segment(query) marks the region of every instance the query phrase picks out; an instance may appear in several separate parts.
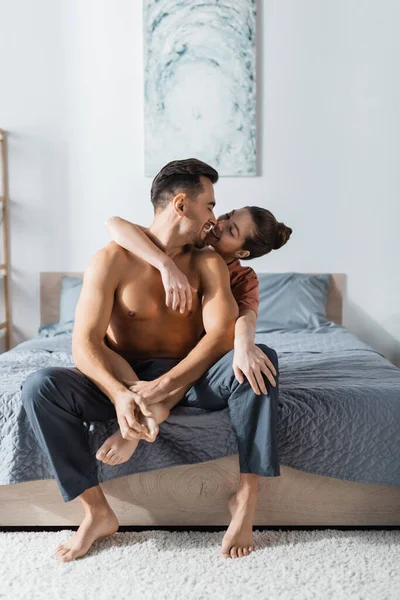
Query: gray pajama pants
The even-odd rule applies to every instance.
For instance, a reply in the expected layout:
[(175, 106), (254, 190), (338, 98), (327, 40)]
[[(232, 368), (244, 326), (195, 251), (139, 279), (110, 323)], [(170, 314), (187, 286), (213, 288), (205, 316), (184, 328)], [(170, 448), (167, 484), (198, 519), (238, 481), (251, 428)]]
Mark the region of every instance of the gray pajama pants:
[[(47, 367), (30, 374), (22, 384), (22, 402), (34, 433), (40, 446), (49, 459), (64, 501), (71, 501), (91, 487), (98, 485), (96, 462), (89, 449), (83, 422), (117, 419), (115, 408), (109, 398), (87, 377), (75, 367)], [(257, 344), (273, 363), (277, 373), (275, 379), (277, 386), (273, 387), (264, 375), (268, 394), (256, 395), (247, 380), (242, 385), (236, 381), (232, 367), (233, 350), (227, 353), (204, 374), (188, 391), (177, 406), (191, 406), (214, 411), (228, 407), (231, 423), (238, 442), (240, 473), (255, 473), (261, 476), (275, 477), (280, 475), (277, 441), (277, 416), (279, 381), (278, 358), (274, 350), (263, 344)], [(168, 371), (180, 361), (176, 359), (157, 358), (130, 363), (140, 380), (150, 381)]]

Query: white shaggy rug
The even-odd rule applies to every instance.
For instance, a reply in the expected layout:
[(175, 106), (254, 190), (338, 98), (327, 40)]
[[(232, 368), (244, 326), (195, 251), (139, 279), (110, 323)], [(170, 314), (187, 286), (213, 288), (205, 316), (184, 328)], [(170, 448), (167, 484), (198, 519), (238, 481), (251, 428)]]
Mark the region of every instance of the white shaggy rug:
[(113, 537), (96, 542), (86, 556), (69, 563), (62, 563), (52, 556), (57, 546), (73, 534), (73, 529), (54, 532), (0, 532), (0, 600), (85, 600), (136, 599), (140, 600), (261, 599), (314, 599), (400, 600), (400, 530), (345, 530), (323, 529), (318, 530), (271, 530), (254, 532), (255, 552), (247, 557), (227, 560), (218, 555), (223, 532), (217, 532), (148, 530), (139, 532), (118, 532)]

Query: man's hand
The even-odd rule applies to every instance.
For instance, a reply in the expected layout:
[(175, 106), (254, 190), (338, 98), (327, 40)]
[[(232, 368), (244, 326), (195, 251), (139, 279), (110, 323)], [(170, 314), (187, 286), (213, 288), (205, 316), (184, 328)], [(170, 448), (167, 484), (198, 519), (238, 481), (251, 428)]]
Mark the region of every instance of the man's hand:
[(246, 376), (254, 392), (258, 395), (262, 393), (268, 394), (262, 374), (263, 372), (271, 383), (276, 388), (276, 383), (273, 376), (277, 374), (273, 364), (260, 348), (253, 343), (243, 344), (235, 344), (233, 363), (233, 368), (236, 379), (241, 383), (245, 382), (243, 375)]
[(122, 437), (131, 440), (140, 438), (145, 429), (138, 421), (139, 410), (146, 416), (154, 418), (152, 413), (139, 395), (130, 389), (126, 389), (126, 391), (122, 391), (117, 394), (114, 399), (114, 403), (117, 415), (117, 418)]
[(164, 375), (152, 381), (138, 381), (133, 383), (129, 388), (136, 395), (135, 401), (145, 416), (149, 416), (146, 412), (148, 406), (164, 400), (167, 396), (169, 392), (168, 384), (169, 386), (168, 378)]

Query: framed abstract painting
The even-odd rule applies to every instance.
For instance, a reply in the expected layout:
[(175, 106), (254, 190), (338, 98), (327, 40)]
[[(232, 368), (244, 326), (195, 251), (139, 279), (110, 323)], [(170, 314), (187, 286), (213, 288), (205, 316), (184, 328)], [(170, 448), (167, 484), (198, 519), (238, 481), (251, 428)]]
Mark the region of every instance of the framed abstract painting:
[(144, 83), (145, 105), (145, 175), (153, 176), (170, 160), (195, 157), (212, 165), (223, 176), (256, 176), (256, 0), (210, 0), (203, 2), (192, 0), (144, 0)]

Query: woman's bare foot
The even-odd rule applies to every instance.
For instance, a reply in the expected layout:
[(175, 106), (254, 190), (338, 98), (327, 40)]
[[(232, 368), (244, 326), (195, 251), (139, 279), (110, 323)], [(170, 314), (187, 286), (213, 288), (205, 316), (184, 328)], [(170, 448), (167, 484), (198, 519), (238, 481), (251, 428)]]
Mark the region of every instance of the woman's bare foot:
[(91, 512), (86, 514), (77, 532), (70, 538), (56, 549), (55, 557), (64, 562), (68, 562), (84, 556), (88, 551), (94, 542), (103, 538), (111, 536), (116, 533), (119, 527), (119, 522), (114, 512), (110, 509)]
[(158, 433), (158, 427), (154, 419), (142, 416), (139, 420), (139, 422), (147, 427), (150, 433), (148, 433), (144, 430), (140, 438), (135, 440), (127, 440), (123, 438), (119, 429), (111, 436), (110, 436), (98, 450), (96, 454), (96, 458), (101, 461), (112, 466), (124, 463), (130, 459), (136, 449), (140, 439), (144, 439), (149, 442), (154, 442)]
[(239, 500), (235, 493), (228, 501), (228, 507), (232, 517), (232, 520), (223, 538), (220, 554), (227, 558), (235, 558), (249, 555), (254, 549), (252, 534), (252, 530), (255, 514), (255, 506), (256, 502), (245, 500)]

